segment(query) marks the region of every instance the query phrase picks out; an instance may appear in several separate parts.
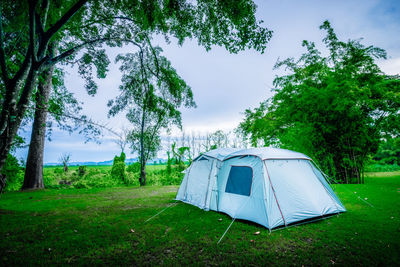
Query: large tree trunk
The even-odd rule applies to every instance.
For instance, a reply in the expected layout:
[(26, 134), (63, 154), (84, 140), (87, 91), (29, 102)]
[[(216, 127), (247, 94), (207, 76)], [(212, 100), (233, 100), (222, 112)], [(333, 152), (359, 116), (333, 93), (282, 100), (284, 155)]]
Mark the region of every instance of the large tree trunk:
[[(1, 172), (6, 160), (14, 139), (20, 126), (29, 102), (29, 97), (25, 96), (31, 94), (32, 91), (36, 84), (37, 76), (37, 71), (31, 69), (26, 79), (22, 95), (18, 103), (15, 99), (6, 102), (7, 106), (3, 106), (0, 124), (5, 126), (1, 129), (0, 138), (0, 193), (2, 192), (6, 184), (6, 177)], [(19, 84), (15, 84), (14, 87), (19, 87)], [(13, 90), (11, 87), (11, 90), (7, 89), (9, 91)]]
[(29, 189), (35, 189), (44, 188), (43, 179), (43, 162), (47, 115), (49, 98), (52, 87), (52, 78), (54, 70), (54, 66), (53, 66), (44, 72), (44, 81), (39, 81), (38, 90), (36, 97), (36, 106), (34, 120), (32, 128), (31, 139), (29, 147), (23, 186), (22, 185), (22, 190)]

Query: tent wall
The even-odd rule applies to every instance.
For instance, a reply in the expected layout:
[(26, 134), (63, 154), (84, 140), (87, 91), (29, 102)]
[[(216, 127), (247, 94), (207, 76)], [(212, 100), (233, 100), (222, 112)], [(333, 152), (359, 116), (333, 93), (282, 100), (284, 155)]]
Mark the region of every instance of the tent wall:
[[(281, 217), (284, 219), (286, 224), (311, 218), (343, 211), (342, 209), (331, 196), (315, 174), (308, 160), (299, 160), (293, 159), (283, 160), (266, 160), (265, 162), (271, 184), (274, 189), (276, 198), (282, 213)], [(276, 222), (271, 225), (273, 228), (280, 225)]]
[(202, 209), (208, 209), (207, 196), (209, 193), (209, 183), (211, 176), (213, 168), (215, 159), (211, 158), (202, 157), (197, 160), (193, 162), (191, 166), (185, 175), (182, 183), (179, 189), (176, 199), (189, 203), (198, 207)]
[(322, 174), (315, 166), (311, 161), (308, 161), (314, 173), (323, 185), (324, 187), (331, 197), (332, 198), (334, 199), (335, 203), (338, 207), (338, 208), (341, 212), (345, 212), (346, 210), (344, 206), (341, 202), (338, 197), (334, 192), (328, 183), (325, 178)]

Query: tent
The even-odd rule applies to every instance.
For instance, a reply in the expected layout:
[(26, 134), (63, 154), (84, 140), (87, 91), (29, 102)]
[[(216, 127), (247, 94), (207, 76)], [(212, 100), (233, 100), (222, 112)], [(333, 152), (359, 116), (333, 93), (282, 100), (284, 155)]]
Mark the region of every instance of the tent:
[(327, 182), (324, 176), (309, 157), (301, 153), (283, 149), (266, 147), (262, 148), (239, 149), (223, 148), (210, 151), (195, 158), (186, 172), (175, 199), (198, 207), (207, 211), (212, 210), (225, 213), (236, 219), (242, 219), (254, 222), (264, 226), (269, 229), (285, 226), (314, 218), (322, 218), (328, 215), (345, 212), (345, 208)]

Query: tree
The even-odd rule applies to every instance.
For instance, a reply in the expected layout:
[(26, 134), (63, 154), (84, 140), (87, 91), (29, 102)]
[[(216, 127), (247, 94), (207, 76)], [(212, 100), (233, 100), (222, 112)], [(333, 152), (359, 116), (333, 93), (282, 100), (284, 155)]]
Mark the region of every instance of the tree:
[[(120, 46), (127, 44), (135, 44), (151, 37), (152, 33), (163, 34), (168, 41), (170, 36), (176, 37), (181, 45), (186, 38), (196, 38), (201, 46), (209, 50), (213, 44), (223, 46), (229, 51), (235, 53), (246, 48), (252, 48), (263, 52), (272, 34), (268, 29), (261, 26), (262, 21), (257, 21), (255, 17), (256, 5), (251, 1), (219, 1), (215, 0), (201, 1), (163, 1), (147, 0), (131, 2), (127, 1), (73, 0), (58, 1), (42, 0), (21, 1), (3, 0), (0, 7), (0, 63), (1, 77), (0, 86), (1, 90), (0, 135), (0, 173), (11, 146), (27, 110), (30, 99), (40, 74), (54, 65), (62, 62), (66, 63), (78, 52), (86, 48), (81, 60), (77, 61), (80, 66), (79, 72), (86, 80), (86, 88), (90, 94), (94, 94), (97, 88), (92, 77), (93, 65), (97, 66), (97, 75), (105, 76), (108, 60), (101, 45)], [(50, 43), (56, 40), (59, 44), (59, 53), (52, 55), (48, 52)], [(0, 191), (4, 188), (6, 178), (1, 174), (0, 181)], [(17, 57), (13, 51), (16, 46), (20, 52)], [(6, 40), (16, 40), (11, 42)]]
[(267, 145), (276, 145), (303, 152), (316, 159), (325, 171), (330, 175), (345, 183), (356, 182), (361, 183), (366, 159), (377, 151), (381, 137), (385, 135), (398, 136), (400, 127), (400, 81), (399, 77), (384, 75), (375, 63), (375, 59), (386, 58), (386, 54), (384, 50), (371, 46), (365, 46), (358, 40), (351, 40), (347, 42), (339, 41), (329, 22), (325, 21), (320, 28), (328, 32), (323, 41), (330, 54), (324, 58), (313, 42), (303, 41), (303, 45), (307, 50), (297, 61), (292, 58), (277, 62), (275, 68), (284, 67), (291, 73), (275, 78), (274, 83), (276, 94), (253, 111), (246, 110), (245, 119), (240, 125), (241, 131), (251, 138), (253, 145), (262, 140)]
[(119, 134), (118, 134), (117, 138), (114, 142), (118, 145), (123, 153), (125, 152), (125, 149), (129, 142), (129, 138), (130, 132), (129, 128), (125, 126), (123, 126)]
[(71, 154), (66, 154), (68, 153), (61, 155), (61, 158), (60, 156), (59, 160), (63, 165), (64, 171), (65, 173), (68, 172), (68, 163), (69, 163), (71, 158)]
[[(32, 107), (27, 108), (29, 113), (33, 111), (33, 121), (30, 141), (22, 190), (40, 188), (44, 188), (43, 177), (43, 163), (45, 140), (46, 136), (50, 142), (51, 138), (53, 122), (55, 122), (59, 129), (71, 132), (79, 129), (79, 133), (85, 136), (85, 141), (94, 140), (100, 135), (101, 126), (95, 124), (84, 115), (81, 114), (81, 108), (80, 104), (71, 93), (68, 92), (64, 85), (64, 72), (52, 66), (51, 68), (43, 72), (39, 80), (36, 92), (32, 101)], [(26, 115), (25, 121), (31, 120), (31, 115)], [(50, 112), (50, 119), (47, 118)]]
[(36, 103), (35, 115), (32, 130), (31, 137), (26, 164), (26, 167), (24, 181), (22, 189), (44, 188), (43, 177), (43, 163), (44, 151), (45, 135), (47, 116), (48, 103), (49, 101), (54, 69), (54, 65), (44, 73), (43, 80), (39, 81)]
[(141, 167), (140, 184), (145, 186), (146, 180), (145, 164), (148, 160), (154, 157), (161, 146), (160, 129), (169, 129), (171, 125), (176, 125), (181, 128), (181, 114), (178, 108), (182, 106), (191, 107), (195, 106), (191, 89), (185, 82), (176, 72), (167, 59), (161, 55), (162, 50), (158, 47), (152, 47), (150, 43), (144, 43), (138, 52), (117, 56), (117, 62), (122, 62), (120, 69), (123, 73), (122, 84), (120, 87), (121, 94), (115, 100), (111, 100), (108, 104), (110, 108), (109, 116), (113, 116), (122, 111), (127, 109), (127, 119), (134, 125), (129, 138), (132, 148), (139, 153)]

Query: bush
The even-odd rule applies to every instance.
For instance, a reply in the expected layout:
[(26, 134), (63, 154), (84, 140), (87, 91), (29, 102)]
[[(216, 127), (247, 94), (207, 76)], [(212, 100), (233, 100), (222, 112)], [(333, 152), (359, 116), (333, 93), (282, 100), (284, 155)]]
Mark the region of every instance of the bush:
[(400, 169), (400, 165), (394, 164), (395, 165), (388, 164), (374, 163), (376, 164), (372, 164), (366, 167), (365, 170), (367, 172), (386, 172), (399, 171)]
[(13, 191), (18, 190), (22, 187), (23, 181), (24, 172), (21, 170), (23, 170), (18, 161), (13, 155), (9, 154), (8, 155), (5, 164), (1, 173), (5, 175), (7, 179), (6, 184), (5, 191)]
[(111, 171), (111, 177), (115, 179), (120, 180), (124, 182), (126, 182), (125, 163), (125, 153), (123, 152), (122, 151), (120, 157), (116, 156), (114, 157), (113, 164)]
[(54, 174), (63, 174), (64, 172), (63, 168), (60, 168), (58, 167), (53, 170)]
[(134, 162), (136, 163), (133, 163), (129, 165), (128, 164), (127, 171), (127, 172), (134, 173), (140, 173), (140, 170), (141, 166), (139, 162)]
[(87, 167), (86, 169), (86, 166), (79, 166), (77, 172), (78, 170), (78, 176), (81, 177), (84, 175), (85, 175)]
[(150, 185), (180, 185), (184, 176), (184, 174), (181, 170), (182, 166), (171, 166), (171, 169), (167, 168), (155, 170), (147, 171), (147, 184)]

